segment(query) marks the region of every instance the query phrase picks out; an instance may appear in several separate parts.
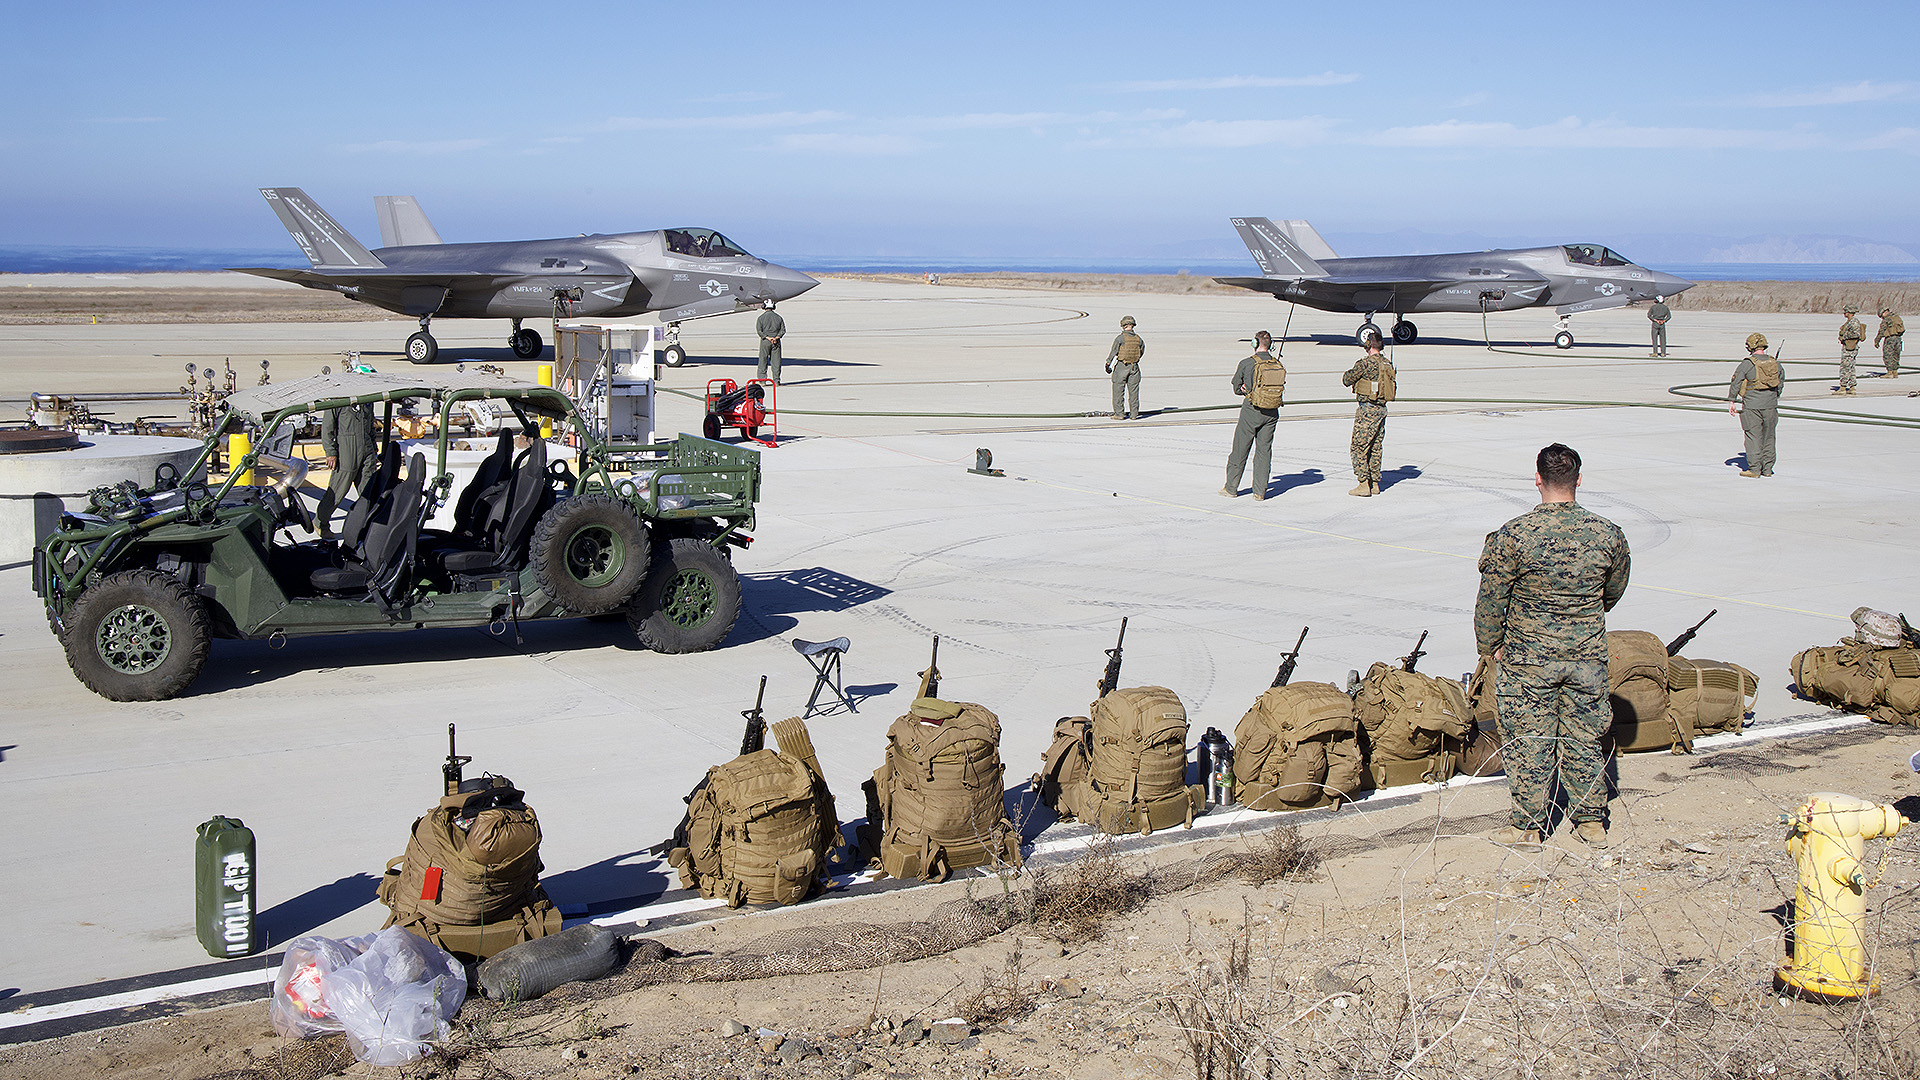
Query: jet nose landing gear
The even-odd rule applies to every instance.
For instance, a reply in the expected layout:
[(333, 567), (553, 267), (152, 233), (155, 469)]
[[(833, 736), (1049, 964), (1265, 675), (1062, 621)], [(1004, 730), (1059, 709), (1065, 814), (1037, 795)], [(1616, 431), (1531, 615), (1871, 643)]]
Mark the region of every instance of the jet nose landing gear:
[(420, 330), (409, 336), (406, 342), (406, 354), (410, 362), (416, 364), (429, 364), (435, 361), (438, 351), (437, 343), (430, 333), (430, 316), (421, 316), (420, 321)]

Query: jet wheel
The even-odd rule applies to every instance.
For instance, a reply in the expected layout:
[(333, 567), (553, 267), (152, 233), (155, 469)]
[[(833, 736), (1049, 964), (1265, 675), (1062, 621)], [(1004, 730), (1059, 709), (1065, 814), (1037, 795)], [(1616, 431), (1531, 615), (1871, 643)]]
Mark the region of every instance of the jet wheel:
[(408, 337), (406, 344), (406, 353), (409, 361), (415, 364), (430, 364), (437, 358), (438, 348), (437, 343), (431, 335), (424, 331), (417, 331)]
[(524, 328), (511, 335), (510, 344), (514, 355), (521, 359), (533, 359), (541, 355), (545, 345), (538, 332), (530, 328)]
[(1417, 341), (1418, 334), (1416, 325), (1410, 321), (1403, 320), (1396, 323), (1392, 329), (1393, 340), (1399, 345), (1411, 345)]
[(1355, 334), (1356, 343), (1364, 348), (1368, 335), (1385, 338), (1379, 326), (1370, 320), (1360, 325)]
[(1556, 348), (1564, 350), (1571, 349), (1574, 344), (1574, 338), (1570, 331), (1563, 330), (1556, 333), (1554, 337), (1554, 344)]
[(687, 354), (684, 348), (676, 344), (665, 347), (662, 353), (663, 364), (668, 367), (682, 367), (687, 361)]

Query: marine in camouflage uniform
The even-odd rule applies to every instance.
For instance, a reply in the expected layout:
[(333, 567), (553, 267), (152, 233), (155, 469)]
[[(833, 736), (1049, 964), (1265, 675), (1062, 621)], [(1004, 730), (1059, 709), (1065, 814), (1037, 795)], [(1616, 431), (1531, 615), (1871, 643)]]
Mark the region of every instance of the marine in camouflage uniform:
[(333, 471), (327, 489), (319, 498), (315, 517), (322, 538), (331, 536), (330, 516), (351, 490), (357, 495), (362, 495), (379, 464), (374, 431), (376, 423), (371, 403), (367, 403), (328, 411), (321, 413), (321, 442), (327, 465)]
[(1744, 435), (1746, 468), (1739, 474), (1744, 477), (1772, 476), (1776, 458), (1775, 437), (1778, 415), (1778, 406), (1784, 383), (1784, 370), (1777, 360), (1765, 352), (1768, 342), (1764, 335), (1754, 332), (1745, 341), (1750, 356), (1739, 364), (1730, 382), (1728, 398), (1730, 414), (1739, 414)]
[(1128, 419), (1137, 419), (1139, 414), (1140, 381), (1139, 362), (1144, 354), (1144, 340), (1134, 331), (1135, 321), (1132, 316), (1124, 316), (1120, 322), (1121, 332), (1114, 340), (1105, 364), (1106, 369), (1112, 377), (1112, 419), (1123, 419), (1123, 394), (1130, 395), (1130, 410), (1124, 415)]
[(1897, 378), (1900, 364), (1904, 326), (1902, 319), (1889, 308), (1883, 308), (1880, 313), (1881, 319), (1873, 343), (1881, 349), (1887, 378)]
[(1270, 353), (1271, 335), (1265, 330), (1256, 333), (1256, 351), (1239, 362), (1232, 380), (1232, 391), (1243, 398), (1227, 467), (1226, 483), (1220, 491), (1222, 496), (1237, 497), (1240, 482), (1251, 452), (1254, 474), (1253, 499), (1264, 500), (1271, 480), (1271, 453), (1273, 437), (1277, 427), (1277, 408), (1259, 408), (1248, 396), (1254, 387), (1255, 371), (1260, 361), (1273, 359)]
[(1652, 356), (1663, 357), (1667, 355), (1667, 324), (1672, 316), (1671, 309), (1664, 303), (1664, 296), (1656, 296), (1655, 303), (1649, 308), (1648, 315), (1651, 326)]
[(759, 339), (759, 350), (756, 378), (767, 379), (770, 368), (772, 381), (777, 385), (781, 382), (782, 350), (782, 339), (786, 331), (784, 320), (775, 310), (774, 300), (763, 301), (763, 311), (756, 321), (756, 332)]
[(1543, 502), (1487, 536), (1479, 565), (1481, 578), (1474, 619), (1478, 653), (1497, 662), (1496, 696), (1504, 762), (1512, 799), (1511, 826), (1500, 836), (1504, 843), (1536, 844), (1547, 824), (1556, 769), (1575, 836), (1587, 843), (1604, 844), (1607, 795), (1603, 742), (1610, 723), (1605, 615), (1624, 595), (1630, 572), (1629, 547), (1618, 526), (1576, 504), (1580, 457), (1557, 442), (1538, 453), (1535, 480)]
[(1865, 335), (1864, 325), (1857, 318), (1858, 306), (1850, 304), (1843, 308), (1846, 319), (1838, 333), (1838, 339), (1841, 346), (1840, 372), (1840, 387), (1835, 393), (1849, 395), (1856, 393), (1856, 363), (1859, 346)]
[[(1371, 496), (1379, 493), (1387, 407), (1386, 402), (1377, 398), (1359, 397), (1350, 442), (1351, 459), (1358, 484), (1348, 494), (1357, 496)], [(1343, 385), (1353, 387), (1357, 382), (1368, 381), (1377, 389), (1381, 375), (1380, 337), (1369, 334), (1367, 338), (1367, 352), (1351, 366), (1342, 378)]]

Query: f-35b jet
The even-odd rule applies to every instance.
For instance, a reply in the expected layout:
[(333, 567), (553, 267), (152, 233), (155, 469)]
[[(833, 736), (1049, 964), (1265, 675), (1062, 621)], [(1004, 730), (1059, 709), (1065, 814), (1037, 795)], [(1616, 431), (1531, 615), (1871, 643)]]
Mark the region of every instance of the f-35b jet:
[[(406, 340), (407, 358), (416, 364), (433, 362), (438, 350), (429, 328), (432, 318), (508, 318), (513, 322), (509, 343), (516, 357), (538, 357), (544, 346), (539, 333), (521, 325), (524, 318), (600, 317), (617, 318), (658, 312), (669, 323), (745, 310), (800, 295), (819, 283), (809, 275), (754, 257), (713, 229), (685, 228), (540, 240), (446, 244), (410, 195), (375, 198), (384, 247), (369, 251), (298, 188), (267, 188), (260, 191), (311, 262), (311, 269), (233, 268), (241, 272), (338, 292), (348, 298), (419, 319), (420, 329)], [(676, 367), (686, 359), (677, 341), (666, 349), (665, 362)]]
[[(1262, 271), (1263, 277), (1218, 277), (1217, 282), (1272, 294), (1277, 299), (1326, 311), (1365, 314), (1355, 339), (1381, 334), (1373, 315), (1383, 312), (1393, 314), (1392, 339), (1399, 344), (1414, 344), (1418, 328), (1403, 316), (1416, 312), (1504, 311), (1552, 304), (1560, 316), (1615, 307), (1679, 293), (1695, 283), (1636, 265), (1604, 246), (1587, 244), (1449, 254), (1339, 258), (1307, 221), (1293, 220), (1278, 225), (1266, 218), (1232, 218), (1232, 222)], [(1561, 329), (1554, 339), (1558, 348), (1572, 348), (1572, 331)]]

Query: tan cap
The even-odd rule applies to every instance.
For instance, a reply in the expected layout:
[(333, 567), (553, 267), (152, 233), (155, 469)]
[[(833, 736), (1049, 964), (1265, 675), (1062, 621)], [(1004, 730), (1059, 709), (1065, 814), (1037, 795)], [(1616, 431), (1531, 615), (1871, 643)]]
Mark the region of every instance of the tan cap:
[(1120, 326), (1124, 328), (1136, 325), (1135, 320), (1131, 315), (1121, 317)]

